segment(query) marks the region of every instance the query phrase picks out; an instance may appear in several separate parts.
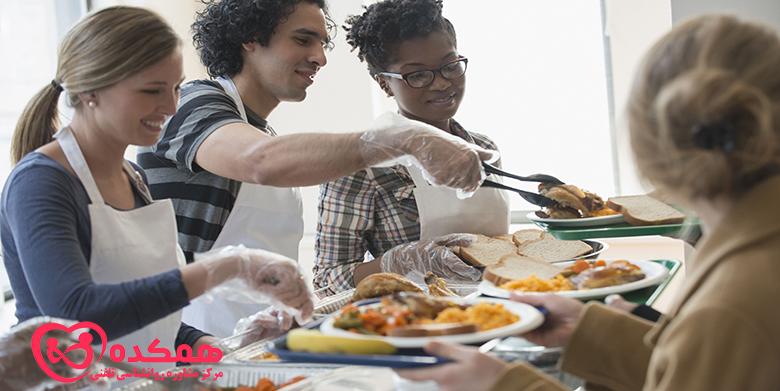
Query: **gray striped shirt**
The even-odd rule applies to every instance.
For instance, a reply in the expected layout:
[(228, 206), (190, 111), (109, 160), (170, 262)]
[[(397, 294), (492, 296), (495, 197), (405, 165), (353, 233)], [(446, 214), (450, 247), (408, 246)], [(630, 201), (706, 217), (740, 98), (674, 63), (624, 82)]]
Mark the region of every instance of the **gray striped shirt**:
[[(154, 146), (139, 148), (137, 162), (146, 172), (151, 193), (155, 199), (172, 199), (177, 221), (179, 243), (187, 256), (188, 263), (192, 261), (192, 253), (210, 250), (219, 235), (232, 209), (240, 187), (240, 182), (213, 174), (199, 167), (195, 161), (196, 154), (203, 141), (216, 130), (231, 123), (244, 122), (239, 113), (236, 104), (217, 82), (206, 80), (196, 80), (183, 85), (177, 112), (166, 124), (159, 140)], [(268, 134), (275, 135), (265, 119), (258, 116), (245, 106), (249, 123)]]

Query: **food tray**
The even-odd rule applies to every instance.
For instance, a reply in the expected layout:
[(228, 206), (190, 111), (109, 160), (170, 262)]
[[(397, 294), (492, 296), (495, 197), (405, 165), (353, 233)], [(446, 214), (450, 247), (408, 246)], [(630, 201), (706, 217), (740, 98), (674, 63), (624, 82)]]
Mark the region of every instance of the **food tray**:
[[(240, 365), (218, 365), (214, 366), (200, 365), (187, 367), (198, 371), (212, 368), (211, 373), (222, 371), (224, 376), (219, 379), (205, 384), (221, 387), (253, 386), (263, 377), (269, 378), (276, 384), (285, 382), (296, 376), (304, 376), (309, 377), (327, 373), (341, 366), (336, 365), (314, 364), (278, 363), (279, 364), (246, 366)], [(168, 391), (161, 383), (145, 379), (130, 383), (118, 389), (125, 391)]]
[(628, 301), (638, 304), (644, 304), (650, 306), (654, 303), (666, 288), (682, 265), (679, 260), (652, 260), (652, 262), (658, 263), (665, 267), (669, 270), (667, 278), (664, 281), (657, 285), (622, 294), (622, 297)]
[(624, 223), (607, 226), (597, 227), (553, 227), (543, 223), (534, 222), (536, 225), (545, 230), (558, 239), (565, 240), (579, 240), (597, 238), (628, 237), (639, 236), (661, 235), (668, 236), (677, 236), (689, 229), (694, 229), (693, 225), (698, 226), (698, 223), (688, 223), (661, 225), (645, 226), (634, 226)]
[(348, 365), (377, 366), (395, 368), (411, 368), (422, 367), (441, 364), (449, 361), (442, 358), (429, 355), (419, 348), (399, 348), (395, 354), (387, 355), (368, 355), (324, 353), (299, 352), (288, 350), (286, 336), (284, 336), (274, 341), (270, 350), (284, 360), (290, 362), (311, 363), (315, 363), (319, 364), (326, 363), (343, 366)]

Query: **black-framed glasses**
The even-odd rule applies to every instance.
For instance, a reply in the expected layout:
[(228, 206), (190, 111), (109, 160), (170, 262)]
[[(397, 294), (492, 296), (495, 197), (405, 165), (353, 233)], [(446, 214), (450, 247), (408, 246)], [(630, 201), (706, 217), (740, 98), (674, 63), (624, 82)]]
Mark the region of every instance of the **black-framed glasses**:
[(423, 88), (428, 86), (435, 80), (435, 73), (439, 73), (445, 80), (454, 80), (463, 76), (467, 70), (468, 59), (463, 56), (458, 59), (443, 65), (437, 69), (429, 70), (424, 70), (414, 71), (402, 74), (389, 72), (381, 72), (377, 75), (384, 76), (404, 80), (407, 85), (413, 88)]

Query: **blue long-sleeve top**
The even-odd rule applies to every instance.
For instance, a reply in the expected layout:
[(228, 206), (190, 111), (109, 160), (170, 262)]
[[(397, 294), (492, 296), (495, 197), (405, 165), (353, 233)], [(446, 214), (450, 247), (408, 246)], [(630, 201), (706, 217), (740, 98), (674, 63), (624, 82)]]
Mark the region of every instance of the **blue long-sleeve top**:
[[(91, 249), (91, 227), (88, 209), (89, 199), (86, 191), (78, 178), (48, 156), (34, 152), (25, 156), (15, 167), (8, 178), (3, 189), (0, 210), (0, 235), (2, 240), (3, 260), (16, 300), (16, 315), (20, 322), (39, 315), (94, 322), (105, 330), (109, 339), (114, 339), (139, 329), (190, 304), (179, 269), (175, 269), (145, 278), (114, 284), (100, 284), (93, 281), (89, 268)], [(206, 334), (182, 322), (176, 338), (176, 345), (183, 343), (193, 345), (197, 339)], [(144, 200), (135, 192), (136, 208), (145, 204)]]

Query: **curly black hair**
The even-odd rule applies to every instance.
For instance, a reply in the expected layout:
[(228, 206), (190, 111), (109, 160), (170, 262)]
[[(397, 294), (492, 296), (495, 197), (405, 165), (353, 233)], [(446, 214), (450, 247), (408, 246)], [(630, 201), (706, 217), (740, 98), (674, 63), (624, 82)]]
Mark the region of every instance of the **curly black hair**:
[(456, 34), (452, 23), (442, 15), (442, 0), (385, 0), (364, 7), (363, 14), (349, 16), (342, 27), (347, 33), (346, 39), (353, 51), (357, 49), (359, 60), (367, 62), (369, 71), (372, 76), (385, 70), (388, 65), (393, 61), (394, 52), (402, 42), (413, 38), (424, 37), (435, 31), (445, 31), (452, 39), (453, 45), (457, 46)]
[(224, 76), (232, 76), (240, 72), (243, 66), (243, 59), (241, 53), (241, 44), (254, 41), (262, 45), (267, 46), (278, 25), (284, 22), (294, 11), (298, 3), (306, 2), (318, 5), (325, 12), (328, 35), (327, 40), (329, 46), (336, 25), (329, 16), (325, 0), (201, 0), (206, 7), (203, 11), (197, 13), (196, 20), (192, 26), (193, 42), (203, 64), (207, 69), (208, 74), (213, 77)]

